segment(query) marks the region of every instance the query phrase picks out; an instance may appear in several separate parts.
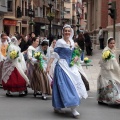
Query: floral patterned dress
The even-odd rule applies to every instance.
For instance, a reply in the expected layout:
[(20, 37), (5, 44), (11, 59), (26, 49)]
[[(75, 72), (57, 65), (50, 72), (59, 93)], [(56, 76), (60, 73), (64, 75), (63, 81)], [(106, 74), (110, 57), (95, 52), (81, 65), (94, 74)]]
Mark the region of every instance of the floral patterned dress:
[(113, 104), (120, 104), (120, 70), (119, 65), (115, 57), (115, 56), (114, 52), (107, 47), (108, 49), (105, 50), (110, 50), (110, 51), (114, 57), (113, 57), (110, 59), (106, 61), (105, 60), (101, 60), (100, 63), (101, 70), (97, 81), (97, 99), (99, 103), (104, 102), (102, 103)]

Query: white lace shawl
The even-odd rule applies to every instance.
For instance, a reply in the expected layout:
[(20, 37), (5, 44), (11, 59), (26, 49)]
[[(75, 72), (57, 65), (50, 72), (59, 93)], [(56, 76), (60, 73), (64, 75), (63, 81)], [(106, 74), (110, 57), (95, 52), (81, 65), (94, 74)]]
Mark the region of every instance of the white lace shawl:
[(3, 56), (1, 52), (1, 48), (2, 44), (8, 45), (8, 42), (6, 40), (3, 44), (1, 41), (1, 38), (0, 41), (0, 62), (5, 60), (7, 58)]
[[(21, 75), (25, 80), (27, 84), (29, 84), (29, 80), (25, 74), (25, 72), (27, 69), (25, 61), (23, 55), (20, 50), (19, 46), (17, 46), (13, 44), (11, 44), (8, 48), (7, 54), (7, 58), (3, 65), (3, 68), (8, 66), (5, 65), (9, 65), (9, 68), (6, 70), (7, 69), (3, 69), (2, 74), (2, 80), (6, 83), (9, 78), (9, 77), (14, 69), (16, 67), (19, 72)], [(13, 60), (10, 59), (10, 51), (12, 51), (13, 50), (18, 51), (19, 55), (18, 54), (19, 57)]]

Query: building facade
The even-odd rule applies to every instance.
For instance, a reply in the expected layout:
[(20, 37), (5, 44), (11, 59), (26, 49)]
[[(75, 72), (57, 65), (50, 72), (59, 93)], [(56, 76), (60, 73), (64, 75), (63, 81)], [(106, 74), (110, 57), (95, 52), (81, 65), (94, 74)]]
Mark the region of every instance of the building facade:
[[(119, 41), (120, 37), (120, 11), (119, 13), (120, 9), (119, 7), (120, 5), (120, 1), (118, 0), (83, 0), (85, 7), (86, 5), (87, 11), (87, 18), (86, 22), (87, 26), (86, 29), (91, 32), (95, 35), (97, 36), (98, 32), (99, 25), (100, 26), (102, 26), (105, 34), (105, 43), (107, 42), (107, 38), (109, 37), (113, 37), (113, 19), (111, 19), (111, 18), (108, 14), (108, 3), (114, 1), (116, 1), (116, 8), (117, 12), (116, 25), (115, 23), (116, 29), (115, 35), (116, 45), (117, 50), (116, 54), (118, 59), (119, 59), (120, 51), (120, 39)], [(98, 43), (98, 38), (97, 41)]]
[[(55, 1), (51, 0), (34, 0), (33, 3), (34, 1), (33, 5), (34, 4), (33, 6), (35, 10), (35, 16), (34, 20), (35, 24), (34, 29), (36, 34), (39, 35), (44, 36), (48, 36), (51, 29), (51, 34), (54, 35), (60, 35), (61, 33), (62, 24), (61, 19), (62, 14), (63, 10), (63, 1), (61, 0), (53, 0)], [(53, 14), (53, 18), (51, 19), (51, 23), (50, 22), (48, 19), (48, 18), (50, 14), (51, 13)], [(50, 28), (50, 23), (51, 25), (51, 26)]]
[(3, 31), (9, 35), (10, 34), (14, 35), (14, 31), (15, 33), (16, 31), (20, 33), (21, 34), (22, 34), (26, 35), (29, 31), (29, 27), (28, 22), (29, 19), (27, 11), (29, 0), (7, 0), (7, 11), (8, 11), (5, 15), (4, 13), (3, 26)]
[[(0, 14), (2, 17), (1, 25), (2, 27), (0, 28), (1, 30), (9, 35), (10, 34), (14, 35), (14, 34), (16, 31), (24, 35), (34, 31), (37, 36), (39, 35), (42, 36), (47, 36), (51, 33), (52, 35), (61, 36), (62, 34), (62, 28), (65, 23), (72, 25), (75, 31), (76, 31), (76, 26), (78, 18), (77, 17), (76, 8), (80, 9), (78, 8), (80, 7), (76, 7), (76, 3), (82, 0), (3, 0), (5, 1), (1, 0), (1, 4), (6, 4), (1, 6), (6, 6), (5, 11), (2, 7)], [(51, 22), (48, 18), (51, 12), (53, 16)], [(1, 11), (4, 10), (4, 12)]]
[(0, 33), (4, 32), (3, 31), (3, 24), (4, 14), (7, 13), (7, 0), (0, 0), (0, 27), (1, 25), (0, 29)]

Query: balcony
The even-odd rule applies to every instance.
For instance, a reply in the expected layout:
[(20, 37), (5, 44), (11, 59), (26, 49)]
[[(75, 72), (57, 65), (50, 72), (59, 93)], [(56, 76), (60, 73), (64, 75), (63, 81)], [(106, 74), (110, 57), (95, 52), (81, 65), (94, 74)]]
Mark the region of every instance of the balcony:
[(7, 12), (7, 1), (5, 0), (0, 0), (0, 12), (4, 12), (3, 13)]
[(49, 22), (47, 18), (39, 17), (35, 17), (34, 19), (34, 23), (35, 22), (46, 24), (49, 24)]
[(0, 12), (4, 12), (3, 13), (7, 12), (7, 7), (5, 6), (0, 5)]

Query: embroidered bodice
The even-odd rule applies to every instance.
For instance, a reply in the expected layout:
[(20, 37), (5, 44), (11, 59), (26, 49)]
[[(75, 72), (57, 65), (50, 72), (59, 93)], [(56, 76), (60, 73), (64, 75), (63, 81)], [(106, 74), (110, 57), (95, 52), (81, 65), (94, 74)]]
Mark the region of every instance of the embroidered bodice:
[(73, 49), (67, 48), (58, 47), (54, 49), (54, 53), (55, 52), (59, 55), (60, 59), (65, 59), (67, 62), (69, 64), (71, 60), (72, 56)]

